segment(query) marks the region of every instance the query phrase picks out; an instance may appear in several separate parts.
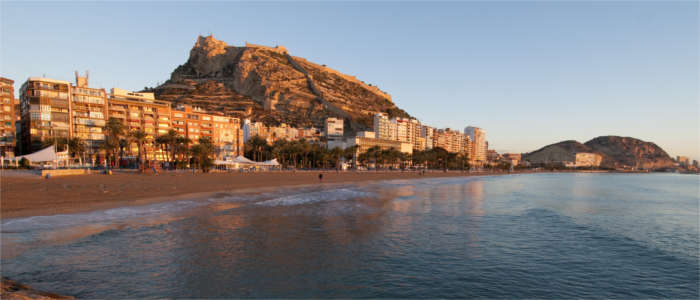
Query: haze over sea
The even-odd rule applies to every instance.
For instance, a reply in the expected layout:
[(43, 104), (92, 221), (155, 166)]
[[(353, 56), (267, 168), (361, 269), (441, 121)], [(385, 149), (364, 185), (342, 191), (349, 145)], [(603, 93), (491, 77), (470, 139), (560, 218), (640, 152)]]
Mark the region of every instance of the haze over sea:
[(40, 289), (83, 298), (202, 297), (362, 297), (607, 298), (698, 298), (699, 264), (698, 177), (693, 175), (659, 174), (601, 174), (567, 173), (405, 180), (345, 185), (324, 185), (287, 189), (261, 194), (218, 193), (210, 198), (113, 209), (81, 214), (2, 220), (2, 274)]

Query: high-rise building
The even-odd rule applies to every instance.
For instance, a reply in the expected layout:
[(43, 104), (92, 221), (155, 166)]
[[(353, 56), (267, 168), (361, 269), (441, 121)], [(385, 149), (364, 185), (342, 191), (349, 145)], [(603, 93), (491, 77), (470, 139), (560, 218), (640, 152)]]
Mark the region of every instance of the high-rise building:
[(80, 76), (76, 71), (76, 85), (71, 87), (70, 110), (71, 137), (77, 137), (84, 141), (86, 145), (86, 150), (90, 155), (98, 152), (105, 139), (103, 129), (108, 112), (107, 97), (106, 93), (104, 89), (90, 88), (88, 75)]
[(486, 162), (487, 158), (486, 156), (487, 148), (486, 140), (485, 135), (485, 131), (477, 127), (469, 126), (464, 129), (464, 133), (469, 136), (472, 142), (472, 147), (470, 155), (470, 160), (478, 164), (482, 164)]
[(426, 125), (422, 125), (420, 129), (420, 136), (425, 139), (425, 150), (430, 150), (434, 148), (435, 146), (435, 128)]
[(396, 123), (390, 121), (387, 114), (381, 113), (376, 113), (374, 117), (374, 127), (375, 135), (377, 139), (391, 140), (398, 140), (397, 136), (397, 132)]
[(395, 124), (396, 132), (396, 140), (406, 143), (412, 143), (410, 132), (410, 120), (406, 118), (395, 118), (391, 120), (391, 123)]
[(465, 153), (468, 155), (471, 155), (472, 151), (473, 144), (471, 138), (467, 135), (462, 134), (461, 137), (462, 141), (461, 146), (461, 148), (460, 152)]
[(21, 132), (20, 139), (22, 154), (25, 154), (40, 150), (44, 141), (53, 138), (69, 138), (71, 134), (70, 101), (70, 96), (71, 83), (64, 81), (45, 78), (30, 77), (20, 88)]
[(15, 105), (16, 101), (14, 97), (14, 81), (9, 79), (0, 77), (0, 156), (5, 157), (14, 157), (14, 155), (16, 144), (16, 130), (15, 126), (16, 116), (18, 113)]

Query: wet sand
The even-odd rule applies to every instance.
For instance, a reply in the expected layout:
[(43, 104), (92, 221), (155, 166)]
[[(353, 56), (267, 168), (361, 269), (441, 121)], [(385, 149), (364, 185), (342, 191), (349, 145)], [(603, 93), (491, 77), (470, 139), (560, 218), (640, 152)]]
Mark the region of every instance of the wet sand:
[[(113, 175), (96, 174), (56, 177), (45, 179), (38, 176), (2, 176), (0, 184), (0, 219), (74, 213), (125, 206), (140, 205), (206, 195), (223, 191), (230, 192), (302, 185), (319, 184), (319, 171), (299, 171), (295, 173), (285, 172), (234, 173), (213, 173), (165, 172), (155, 176), (149, 173), (143, 174), (131, 172), (117, 172)], [(417, 172), (376, 172), (372, 171), (360, 172), (330, 172), (323, 172), (323, 184), (327, 184), (382, 180), (484, 175), (493, 173), (431, 172), (421, 175)]]

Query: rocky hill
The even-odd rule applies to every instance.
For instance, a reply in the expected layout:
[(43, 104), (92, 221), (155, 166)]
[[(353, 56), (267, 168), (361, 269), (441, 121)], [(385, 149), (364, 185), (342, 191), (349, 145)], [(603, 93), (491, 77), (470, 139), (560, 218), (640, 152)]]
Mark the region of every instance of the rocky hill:
[(603, 136), (592, 139), (584, 144), (592, 149), (597, 153), (603, 155), (603, 160), (601, 164), (610, 167), (620, 168), (621, 167), (633, 167), (647, 169), (653, 169), (668, 168), (673, 166), (673, 162), (667, 152), (652, 142), (647, 142), (637, 139), (629, 137), (611, 136)]
[(210, 111), (217, 111), (270, 124), (286, 123), (298, 127), (312, 126), (323, 127), (323, 121), (328, 117), (340, 117), (346, 120), (346, 130), (350, 133), (371, 128), (373, 113), (384, 112), (392, 116), (408, 117), (407, 113), (394, 104), (390, 95), (369, 84), (364, 83), (356, 78), (291, 55), (285, 47), (269, 47), (251, 44), (240, 47), (231, 46), (210, 36), (205, 37), (199, 36), (191, 51), (188, 61), (174, 70), (170, 79), (163, 84), (153, 89), (157, 98), (178, 103), (199, 105)]
[(630, 168), (659, 169), (668, 168), (673, 166), (673, 162), (667, 153), (655, 144), (630, 137), (608, 136), (601, 136), (593, 139), (583, 144), (573, 140), (565, 141), (549, 145), (535, 151), (525, 154), (523, 159), (534, 163), (544, 163), (568, 161), (574, 161), (576, 152), (587, 152), (600, 154), (602, 157), (601, 167), (612, 168)]

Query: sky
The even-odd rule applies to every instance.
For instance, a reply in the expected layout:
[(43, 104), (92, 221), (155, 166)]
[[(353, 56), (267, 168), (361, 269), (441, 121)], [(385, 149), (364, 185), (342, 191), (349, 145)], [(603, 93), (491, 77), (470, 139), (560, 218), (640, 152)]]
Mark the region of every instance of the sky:
[(90, 86), (136, 90), (164, 82), (178, 65), (185, 63), (198, 35), (211, 35), (232, 45), (242, 45), (246, 42), (273, 46), (283, 44), (292, 54), (354, 76), (391, 94), (395, 103), (425, 124), (462, 130), (467, 125), (484, 128), (490, 148), (503, 152), (528, 152), (562, 140), (586, 141), (601, 135), (629, 136), (656, 143), (672, 156), (681, 155), (700, 160), (698, 89), (699, 85), (698, 1), (564, 1), (340, 2), (38, 2), (0, 2), (0, 75), (15, 80), (15, 90), (30, 76), (41, 76), (74, 82), (73, 71), (90, 70)]

